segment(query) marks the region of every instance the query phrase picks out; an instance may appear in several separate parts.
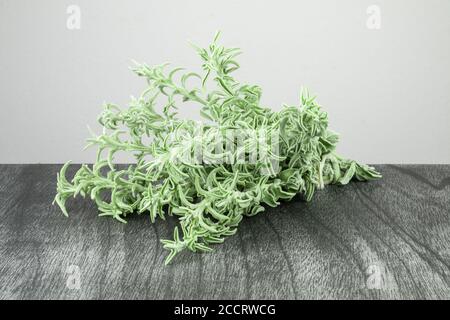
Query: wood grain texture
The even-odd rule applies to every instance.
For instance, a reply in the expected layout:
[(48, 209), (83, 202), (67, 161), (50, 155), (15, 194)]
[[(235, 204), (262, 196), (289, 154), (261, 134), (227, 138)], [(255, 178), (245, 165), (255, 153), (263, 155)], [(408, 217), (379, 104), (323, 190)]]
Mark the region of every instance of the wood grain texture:
[[(208, 254), (183, 253), (177, 257), (172, 265), (164, 266), (163, 261), (166, 254), (158, 240), (170, 237), (176, 220), (170, 219), (152, 224), (147, 215), (134, 215), (125, 225), (110, 219), (97, 217), (95, 207), (89, 200), (77, 199), (68, 201), (70, 217), (66, 218), (51, 203), (55, 193), (56, 173), (61, 165), (0, 165), (0, 299), (79, 299), (83, 298), (114, 299), (144, 298), (149, 299), (326, 299), (406, 299), (425, 298), (450, 299), (450, 165), (389, 165), (377, 166), (384, 176), (382, 180), (368, 183), (352, 183), (344, 187), (330, 186), (316, 194), (311, 204), (296, 199), (251, 218), (244, 219), (237, 234)], [(67, 268), (71, 265), (79, 266), (81, 285), (80, 289), (69, 289), (66, 285), (69, 274)]]

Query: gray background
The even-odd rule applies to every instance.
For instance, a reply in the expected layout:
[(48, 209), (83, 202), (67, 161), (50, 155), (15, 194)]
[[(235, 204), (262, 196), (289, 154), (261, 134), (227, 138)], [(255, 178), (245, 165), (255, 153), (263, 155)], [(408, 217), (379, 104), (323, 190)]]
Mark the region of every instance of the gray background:
[[(284, 103), (297, 104), (299, 89), (303, 84), (318, 95), (318, 101), (329, 111), (331, 127), (341, 134), (340, 152), (346, 156), (370, 163), (450, 163), (450, 92), (450, 18), (450, 0), (413, 0), (377, 1), (373, 0), (269, 1), (122, 1), (0, 0), (0, 163), (59, 163), (70, 159), (79, 162), (93, 162), (95, 150), (82, 151), (88, 133), (86, 124), (98, 131), (95, 120), (104, 101), (126, 105), (130, 95), (137, 96), (144, 87), (144, 81), (129, 71), (130, 59), (155, 64), (167, 61), (199, 71), (199, 60), (187, 43), (188, 39), (203, 46), (208, 44), (216, 30), (221, 29), (223, 44), (242, 47), (244, 54), (239, 58), (242, 68), (237, 75), (242, 81), (259, 84), (263, 89), (263, 103), (277, 110)], [(69, 30), (66, 26), (67, 6), (77, 4), (81, 10), (81, 30)], [(381, 8), (381, 30), (367, 29), (367, 7), (374, 4)], [(179, 112), (186, 117), (197, 118), (197, 110), (192, 106), (187, 106)], [(118, 160), (128, 161), (125, 155)]]

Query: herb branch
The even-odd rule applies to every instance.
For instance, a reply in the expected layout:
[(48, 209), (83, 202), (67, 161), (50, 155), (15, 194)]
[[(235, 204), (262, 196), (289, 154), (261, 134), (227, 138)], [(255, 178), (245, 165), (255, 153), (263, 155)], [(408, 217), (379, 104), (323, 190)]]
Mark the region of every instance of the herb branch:
[[(55, 201), (66, 216), (66, 199), (80, 195), (94, 200), (101, 216), (109, 216), (125, 223), (128, 215), (135, 213), (147, 213), (153, 223), (158, 217), (164, 220), (166, 215), (179, 216), (179, 227), (175, 227), (172, 240), (161, 240), (168, 253), (166, 265), (182, 250), (207, 252), (212, 250), (210, 245), (223, 242), (226, 237), (235, 234), (243, 216), (252, 216), (264, 211), (266, 206), (277, 207), (282, 200), (289, 200), (299, 193), (309, 202), (315, 192), (328, 184), (347, 184), (354, 178), (361, 181), (376, 179), (382, 176), (373, 168), (342, 157), (334, 153), (339, 136), (328, 128), (328, 116), (307, 90), (302, 90), (299, 106), (283, 106), (282, 111), (276, 112), (260, 105), (261, 88), (256, 85), (240, 84), (231, 74), (240, 67), (234, 58), (241, 53), (238, 48), (226, 48), (218, 44), (219, 33), (207, 48), (195, 48), (202, 61), (203, 74), (185, 71), (181, 68), (169, 69), (168, 63), (151, 67), (145, 64), (136, 64), (132, 69), (137, 75), (146, 78), (148, 87), (139, 98), (133, 98), (126, 110), (112, 104), (106, 104), (98, 120), (104, 129), (101, 135), (93, 135), (88, 141), (88, 146), (98, 146), (97, 160), (92, 166), (82, 165), (70, 182), (65, 177), (70, 161), (64, 165), (57, 177), (57, 193)], [(278, 153), (274, 154), (270, 145), (260, 145), (267, 156), (264, 161), (249, 162), (229, 161), (213, 161), (219, 159), (236, 159), (247, 156), (256, 146), (254, 135), (240, 134), (243, 150), (231, 139), (232, 149), (215, 153), (217, 135), (231, 129), (261, 131), (267, 136), (279, 136)], [(174, 155), (184, 152), (193, 153), (197, 146), (196, 135), (199, 126), (194, 120), (178, 119), (176, 110), (180, 102), (190, 101), (197, 105), (200, 115), (210, 123), (201, 127), (203, 162), (179, 163), (173, 161)], [(114, 162), (114, 154), (120, 151), (130, 152), (137, 161), (125, 169), (120, 169)], [(272, 167), (275, 160), (279, 166), (278, 170)], [(157, 104), (163, 109), (159, 113), (156, 109)], [(197, 87), (188, 86), (196, 80)], [(260, 174), (263, 168), (270, 174)]]

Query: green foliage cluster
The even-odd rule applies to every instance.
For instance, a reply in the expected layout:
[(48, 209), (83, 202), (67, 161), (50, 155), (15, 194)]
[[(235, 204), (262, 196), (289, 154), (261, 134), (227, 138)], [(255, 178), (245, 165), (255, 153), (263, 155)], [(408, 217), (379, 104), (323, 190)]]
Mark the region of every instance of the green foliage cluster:
[[(183, 249), (194, 251), (211, 251), (211, 244), (222, 243), (227, 236), (233, 235), (244, 216), (253, 216), (265, 210), (265, 206), (275, 207), (283, 200), (289, 200), (299, 193), (308, 201), (312, 199), (314, 192), (328, 184), (346, 184), (353, 178), (362, 181), (382, 177), (374, 168), (341, 157), (334, 152), (339, 137), (328, 128), (328, 117), (308, 91), (302, 91), (299, 106), (284, 106), (281, 111), (275, 112), (260, 105), (261, 88), (255, 85), (241, 84), (232, 77), (232, 72), (240, 67), (234, 58), (241, 52), (236, 48), (227, 48), (218, 44), (217, 35), (207, 49), (195, 47), (202, 61), (203, 75), (177, 68), (167, 71), (168, 65), (149, 66), (137, 64), (133, 69), (135, 73), (148, 81), (148, 87), (139, 98), (133, 98), (128, 108), (123, 109), (107, 103), (98, 121), (104, 127), (103, 134), (88, 139), (89, 145), (98, 146), (98, 156), (93, 166), (82, 165), (70, 182), (66, 179), (67, 162), (58, 175), (55, 201), (66, 215), (66, 200), (77, 195), (91, 198), (96, 204), (101, 216), (110, 216), (122, 222), (132, 213), (147, 213), (153, 223), (158, 217), (164, 220), (166, 215), (179, 216), (179, 227), (175, 228), (172, 240), (161, 240), (168, 251), (167, 264)], [(218, 154), (214, 148), (217, 135), (227, 129), (264, 131), (267, 136), (278, 135), (278, 152), (274, 153), (271, 144), (265, 145), (267, 157), (251, 163), (232, 160), (249, 154), (257, 145), (253, 136), (242, 134), (243, 148), (231, 143), (235, 147)], [(194, 152), (198, 144), (198, 125), (194, 120), (179, 119), (176, 112), (178, 104), (188, 101), (196, 105), (200, 113), (208, 122), (201, 127), (202, 162), (173, 162), (174, 154)], [(113, 163), (114, 153), (124, 151), (134, 155), (136, 162), (127, 168), (120, 168)], [(199, 86), (192, 88), (188, 85), (196, 78)], [(161, 112), (155, 109), (164, 97)], [(230, 161), (212, 161), (229, 157)], [(279, 169), (272, 167), (275, 162)]]

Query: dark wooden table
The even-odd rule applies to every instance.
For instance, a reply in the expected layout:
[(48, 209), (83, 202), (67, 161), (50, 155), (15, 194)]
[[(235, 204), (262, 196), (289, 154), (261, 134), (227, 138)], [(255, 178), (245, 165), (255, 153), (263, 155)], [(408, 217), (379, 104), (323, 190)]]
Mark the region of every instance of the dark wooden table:
[(0, 165), (0, 299), (71, 299), (90, 298), (113, 299), (136, 298), (159, 299), (239, 299), (243, 298), (292, 299), (315, 299), (428, 298), (450, 299), (450, 165), (383, 165), (377, 166), (384, 176), (382, 180), (368, 183), (352, 183), (344, 187), (332, 186), (317, 193), (310, 204), (296, 199), (252, 218), (244, 219), (237, 234), (208, 254), (182, 253), (167, 267), (163, 263), (166, 253), (158, 240), (170, 237), (176, 221), (172, 219), (152, 224), (147, 215), (137, 215), (124, 224), (105, 218), (99, 218), (93, 204), (88, 200), (79, 199), (69, 202), (70, 217), (66, 218), (51, 203), (55, 193), (55, 177), (60, 165)]

